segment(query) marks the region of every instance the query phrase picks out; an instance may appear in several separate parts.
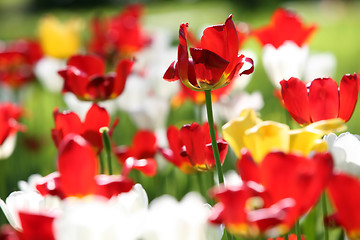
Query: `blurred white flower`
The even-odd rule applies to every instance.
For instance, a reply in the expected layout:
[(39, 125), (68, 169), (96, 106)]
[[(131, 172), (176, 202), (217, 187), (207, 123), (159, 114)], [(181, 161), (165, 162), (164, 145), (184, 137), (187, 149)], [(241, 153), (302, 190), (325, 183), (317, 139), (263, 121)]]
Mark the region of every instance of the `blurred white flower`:
[(122, 239), (133, 240), (139, 239), (139, 237), (142, 233), (143, 222), (147, 209), (148, 203), (148, 199), (145, 191), (140, 184), (136, 184), (130, 192), (121, 194), (109, 200), (103, 198), (93, 197), (89, 197), (81, 199), (71, 198), (65, 200), (64, 204), (63, 213), (54, 221), (55, 237), (58, 240), (76, 240), (80, 239), (93, 240), (97, 240), (101, 239), (112, 240)]
[(305, 45), (300, 47), (295, 43), (291, 41), (285, 41), (285, 43), (278, 48), (276, 48), (270, 44), (266, 44), (263, 48), (263, 56), (262, 60), (264, 68), (273, 85), (277, 88), (281, 88), (279, 82), (284, 79), (288, 79), (291, 77), (301, 78), (303, 73), (306, 62), (309, 52), (309, 48)]
[(323, 138), (328, 143), (328, 148), (333, 157), (336, 169), (340, 171), (348, 173), (355, 176), (360, 177), (360, 135), (354, 135), (348, 132), (340, 134), (337, 138), (336, 134), (331, 133)]
[(272, 83), (276, 88), (280, 88), (279, 82), (284, 79), (287, 80), (292, 77), (298, 78), (306, 82), (314, 80), (315, 78), (330, 77), (334, 76), (336, 68), (336, 57), (331, 53), (310, 53), (307, 44), (300, 47), (292, 41), (285, 41), (284, 44), (277, 48), (270, 44), (265, 45), (263, 49), (263, 56), (262, 60), (264, 68), (268, 76)]
[(36, 64), (34, 68), (34, 71), (35, 75), (42, 85), (47, 89), (52, 92), (55, 92), (60, 93), (62, 89), (64, 81), (60, 76), (57, 71), (64, 69), (66, 65), (66, 61), (64, 59), (60, 59), (51, 57), (43, 57), (43, 58), (39, 60)]
[(305, 82), (309, 82), (317, 78), (329, 77), (333, 77), (335, 75), (337, 62), (336, 61), (336, 57), (331, 53), (311, 53), (306, 62), (306, 64), (304, 74), (304, 80)]
[(142, 239), (147, 240), (195, 240), (204, 240), (221, 239), (222, 235), (222, 230), (217, 226), (211, 226), (208, 222), (208, 217), (211, 209), (197, 193), (189, 193), (179, 202), (171, 196), (165, 195), (153, 200), (150, 205), (149, 210), (149, 214), (146, 221), (144, 233)]
[(61, 211), (61, 202), (59, 198), (52, 196), (47, 196), (45, 197), (35, 191), (30, 191), (26, 192), (20, 191), (13, 192), (7, 197), (5, 202), (0, 198), (0, 206), (6, 217), (8, 221), (12, 226), (14, 228), (18, 230), (22, 229), (18, 213), (22, 211), (35, 214), (58, 215)]

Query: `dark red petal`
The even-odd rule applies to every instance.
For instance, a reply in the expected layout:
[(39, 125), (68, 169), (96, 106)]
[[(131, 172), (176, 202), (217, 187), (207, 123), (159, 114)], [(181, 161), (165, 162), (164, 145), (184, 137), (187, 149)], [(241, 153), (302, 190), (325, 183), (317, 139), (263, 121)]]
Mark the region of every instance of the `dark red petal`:
[(310, 109), (308, 95), (306, 86), (303, 82), (296, 78), (293, 77), (288, 80), (283, 80), (280, 82), (281, 86), (281, 94), (286, 108), (292, 117), (300, 124), (304, 124), (311, 123), (310, 113)]
[(88, 84), (86, 88), (86, 95), (81, 97), (85, 100), (92, 101), (98, 100), (96, 101), (106, 100), (110, 98), (111, 98), (111, 94), (114, 89), (115, 76), (109, 75), (105, 76), (107, 77), (101, 76), (97, 76), (91, 79)]
[(67, 135), (71, 133), (79, 134), (80, 136), (83, 132), (83, 129), (81, 121), (79, 117), (76, 113), (67, 111), (61, 112), (60, 113), (56, 107), (53, 112), (55, 124), (55, 128), (52, 129), (52, 138), (56, 146), (57, 147), (58, 147), (63, 138)]
[(312, 81), (309, 90), (309, 94), (310, 114), (312, 122), (329, 119), (337, 118), (339, 111), (339, 92), (337, 82), (330, 78), (322, 78), (320, 79), (316, 79)]
[(108, 175), (98, 175), (95, 177), (96, 185), (96, 195), (100, 195), (105, 197), (108, 198), (119, 195), (120, 193), (129, 192), (132, 188), (134, 184), (135, 183), (131, 180), (122, 176)]
[(188, 78), (188, 69), (189, 59), (187, 46), (186, 37), (187, 39), (187, 34), (188, 24), (181, 24), (179, 30), (179, 36), (178, 55), (178, 71), (179, 77), (182, 81), (185, 80), (185, 82)]
[(360, 214), (359, 210), (360, 194), (360, 184), (359, 180), (354, 177), (342, 173), (338, 173), (331, 179), (328, 187), (330, 199), (334, 206), (336, 210), (337, 218), (337, 223), (344, 227), (347, 232), (353, 231), (357, 231), (360, 227)]
[(241, 177), (243, 181), (253, 181), (259, 183), (260, 183), (260, 171), (259, 167), (254, 161), (249, 151), (245, 150), (244, 149), (241, 153), (241, 157), (237, 162), (236, 164), (237, 170)]
[(59, 145), (59, 155), (57, 161), (58, 170), (60, 174), (61, 188), (65, 196), (73, 196), (80, 197), (93, 194), (95, 193), (96, 187), (95, 177), (98, 172), (98, 160), (94, 151), (85, 139), (78, 135), (72, 134), (68, 134)]
[(182, 141), (185, 146), (187, 155), (189, 158), (192, 165), (202, 165), (206, 163), (206, 144), (207, 144), (206, 140), (206, 136), (204, 133), (202, 128), (198, 123), (194, 122), (193, 124), (189, 125), (185, 125), (180, 129), (180, 133), (182, 140)]
[(53, 223), (54, 219), (54, 217), (50, 216), (35, 214), (27, 212), (21, 211), (19, 213), (19, 217), (21, 222), (22, 230), (22, 239), (25, 240), (55, 240)]
[(163, 79), (171, 82), (172, 81), (180, 80), (179, 79), (179, 74), (177, 68), (177, 62), (175, 61), (173, 62), (172, 62), (166, 71), (163, 77)]
[(342, 119), (346, 122), (351, 118), (353, 112), (358, 98), (359, 86), (359, 75), (355, 74), (352, 75), (348, 74), (342, 77), (340, 84), (340, 88), (339, 92), (340, 100), (339, 114), (338, 117)]
[(133, 65), (134, 65), (134, 61), (133, 61), (129, 59), (124, 59), (118, 62), (116, 69), (116, 77), (114, 85), (113, 94), (112, 98), (113, 97), (118, 96), (123, 92), (128, 75), (131, 73)]
[[(215, 161), (213, 148), (211, 143), (207, 143), (209, 144), (206, 144), (206, 163), (210, 168), (215, 167)], [(228, 149), (228, 143), (223, 140), (217, 140), (217, 143), (219, 152), (220, 160), (220, 161), (222, 165), (226, 157)]]
[(190, 48), (190, 52), (194, 62), (196, 78), (201, 81), (205, 82), (210, 85), (216, 84), (224, 72), (229, 63), (229, 62), (224, 59), (218, 55), (208, 50), (194, 48)]
[(217, 25), (209, 27), (204, 30), (203, 35), (201, 39), (201, 48), (208, 50), (218, 55), (229, 62), (232, 62), (237, 56), (239, 49), (239, 42), (237, 33), (236, 28), (232, 20), (232, 14), (226, 20), (225, 24)]
[(84, 133), (82, 135), (88, 142), (98, 150), (100, 151), (101, 150), (103, 145), (102, 142), (102, 133), (99, 132), (100, 128), (105, 127), (109, 127), (110, 123), (110, 117), (106, 109), (97, 105), (98, 104), (93, 104), (91, 108), (88, 111), (86, 115), (85, 120), (83, 124)]
[(84, 73), (88, 76), (99, 75), (103, 75), (105, 71), (105, 64), (103, 60), (101, 58), (94, 55), (74, 55), (68, 60), (67, 65), (68, 66), (72, 66)]

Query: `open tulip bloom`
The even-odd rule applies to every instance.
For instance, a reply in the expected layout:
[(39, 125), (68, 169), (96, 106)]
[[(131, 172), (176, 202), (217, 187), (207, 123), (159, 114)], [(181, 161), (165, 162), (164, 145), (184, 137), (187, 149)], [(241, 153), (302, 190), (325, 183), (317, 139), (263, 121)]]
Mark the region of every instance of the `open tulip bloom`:
[[(164, 75), (164, 79), (168, 81), (175, 81), (180, 79), (183, 84), (189, 88), (196, 91), (213, 90), (220, 88), (230, 83), (235, 76), (240, 74), (249, 74), (253, 72), (253, 62), (251, 58), (248, 58), (243, 55), (238, 55), (239, 47), (239, 42), (236, 28), (232, 20), (232, 15), (230, 15), (224, 24), (212, 26), (205, 29), (202, 37), (200, 47), (196, 48), (190, 48), (191, 58), (189, 57), (187, 43), (188, 24), (180, 24), (179, 33), (178, 60), (172, 63)], [(251, 63), (250, 69), (242, 69), (245, 62)]]
[(323, 120), (339, 118), (346, 122), (350, 119), (354, 110), (357, 101), (359, 88), (359, 78), (358, 74), (347, 74), (342, 77), (339, 88), (335, 80), (331, 78), (317, 78), (307, 85), (295, 77), (288, 80), (283, 80), (280, 82), (283, 101), (286, 108), (295, 121), (302, 125)]
[(104, 75), (105, 69), (105, 64), (101, 57), (90, 55), (74, 55), (68, 60), (66, 69), (59, 71), (60, 76), (64, 79), (63, 93), (68, 92), (72, 92), (79, 100), (92, 101), (102, 101), (118, 97), (124, 89), (127, 77), (130, 73), (134, 62), (132, 60), (124, 59), (119, 61), (116, 67), (116, 73), (111, 73)]

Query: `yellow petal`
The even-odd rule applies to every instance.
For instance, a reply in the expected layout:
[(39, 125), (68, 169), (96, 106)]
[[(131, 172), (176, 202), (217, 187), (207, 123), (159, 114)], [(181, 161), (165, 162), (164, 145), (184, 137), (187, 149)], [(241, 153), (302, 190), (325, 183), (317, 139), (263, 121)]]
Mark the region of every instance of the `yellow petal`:
[(321, 139), (317, 139), (314, 144), (311, 151), (318, 152), (327, 152), (328, 150), (328, 146), (327, 142)]
[(342, 119), (338, 118), (333, 119), (325, 120), (324, 120), (313, 123), (306, 126), (306, 129), (308, 129), (311, 131), (317, 130), (322, 132), (322, 135), (324, 135), (328, 134), (332, 132), (339, 132), (344, 131), (348, 128), (347, 127), (345, 123)]
[(243, 139), (245, 131), (250, 128), (261, 122), (262, 120), (257, 117), (255, 111), (251, 109), (246, 109), (241, 112), (240, 116), (236, 118), (231, 120), (222, 127), (223, 135), (224, 139), (226, 140), (233, 150), (237, 157), (240, 157), (240, 150), (244, 147), (244, 143)]
[(290, 152), (299, 153), (302, 155), (306, 156), (312, 151), (317, 140), (323, 136), (322, 131), (314, 129), (302, 128), (301, 129), (293, 130), (290, 131), (290, 145), (289, 150)]
[(65, 23), (61, 23), (58, 19), (53, 16), (49, 15), (41, 19), (38, 26), (38, 31), (40, 43), (43, 50), (46, 55), (51, 56), (57, 58), (67, 58), (79, 52), (81, 42), (80, 39), (80, 31), (82, 25), (80, 19), (73, 19)]
[(286, 124), (270, 121), (264, 121), (249, 129), (245, 131), (244, 140), (244, 145), (250, 152), (256, 162), (261, 162), (264, 157), (268, 153), (272, 151), (276, 151), (289, 152), (289, 143), (290, 139), (289, 134), (290, 129)]

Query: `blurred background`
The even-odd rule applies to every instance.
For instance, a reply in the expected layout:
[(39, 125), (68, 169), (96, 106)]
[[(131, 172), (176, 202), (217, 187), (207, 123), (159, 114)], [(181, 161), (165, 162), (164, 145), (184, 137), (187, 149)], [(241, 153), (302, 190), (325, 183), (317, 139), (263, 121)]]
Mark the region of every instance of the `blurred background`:
[[(341, 1), (321, 0), (315, 1), (255, 0), (242, 0), (200, 1), (192, 0), (180, 1), (149, 0), (135, 2), (145, 4), (145, 13), (142, 20), (145, 29), (151, 29), (155, 27), (167, 29), (173, 39), (173, 45), (177, 46), (178, 29), (180, 24), (187, 21), (195, 32), (200, 31), (206, 26), (224, 22), (229, 14), (233, 14), (234, 22), (247, 22), (251, 29), (266, 25), (275, 9), (279, 7), (284, 7), (295, 10), (302, 18), (305, 23), (316, 23), (318, 28), (309, 45), (311, 52), (331, 52), (336, 56), (337, 64), (334, 79), (339, 82), (343, 74), (359, 72), (360, 68), (360, 1), (353, 0)], [(32, 173), (38, 173), (46, 175), (55, 170), (56, 148), (52, 142), (50, 132), (54, 125), (52, 112), (55, 107), (67, 109), (61, 94), (49, 92), (37, 82), (24, 92), (23, 104), (26, 110), (26, 115), (22, 121), (27, 127), (27, 132), (18, 134), (18, 140), (16, 148), (12, 156), (8, 159), (0, 161), (0, 174), (2, 189), (0, 197), (4, 199), (9, 193), (17, 189), (17, 181), (26, 180)], [(113, 15), (121, 11), (125, 5), (135, 1), (115, 0), (0, 0), (0, 41), (8, 41), (20, 38), (37, 38), (37, 26), (39, 19), (50, 13), (61, 19), (66, 20), (76, 16), (82, 18), (84, 23), (83, 39), (85, 43), (89, 37), (88, 25), (91, 18), (97, 15)], [(246, 88), (247, 92), (261, 91), (264, 101), (264, 106), (260, 112), (261, 119), (285, 122), (285, 114), (279, 102), (273, 95), (273, 87), (264, 71), (261, 61), (261, 47), (252, 37), (245, 42), (243, 49), (252, 49), (257, 55), (257, 60), (251, 82)], [(115, 140), (117, 144), (130, 144), (131, 138), (136, 131), (136, 127), (125, 112), (117, 112), (120, 122), (116, 129), (118, 133)], [(171, 110), (168, 123), (189, 121), (193, 120), (193, 110), (186, 104), (181, 109)], [(358, 103), (353, 116), (348, 123), (348, 131), (354, 134), (360, 134), (360, 107)], [(150, 199), (159, 194), (170, 193), (180, 198), (184, 193), (173, 193), (171, 184), (180, 184), (173, 181), (164, 184), (164, 191), (158, 192), (147, 189)], [(226, 164), (226, 168), (233, 168), (233, 160)], [(179, 178), (183, 178), (179, 172), (172, 172)], [(161, 175), (158, 180), (149, 180), (152, 184), (160, 180)], [(148, 180), (143, 176), (135, 176), (143, 179)]]

